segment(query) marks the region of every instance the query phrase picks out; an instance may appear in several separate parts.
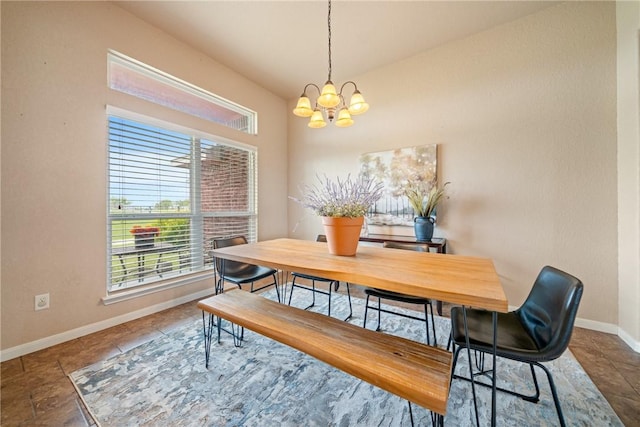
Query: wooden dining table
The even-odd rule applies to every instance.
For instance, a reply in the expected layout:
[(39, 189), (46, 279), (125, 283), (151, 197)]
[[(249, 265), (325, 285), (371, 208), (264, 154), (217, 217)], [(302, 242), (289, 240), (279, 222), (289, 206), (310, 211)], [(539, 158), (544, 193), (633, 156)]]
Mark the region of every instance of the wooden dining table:
[(326, 243), (282, 238), (243, 245), (215, 249), (212, 254), (217, 258), (262, 265), (280, 270), (307, 274), (335, 280), (364, 285), (421, 297), (436, 299), (456, 304), (499, 312), (508, 312), (508, 302), (493, 263), (491, 259), (485, 258), (457, 255), (396, 250), (378, 247), (360, 246), (355, 256), (338, 256), (329, 254)]
[[(297, 272), (427, 298), (435, 299), (467, 307), (481, 308), (493, 312), (494, 336), (494, 365), (495, 361), (495, 343), (497, 339), (497, 312), (508, 312), (508, 302), (492, 260), (488, 258), (458, 255), (397, 250), (379, 247), (359, 246), (355, 256), (338, 256), (328, 253), (327, 243), (284, 238), (216, 249), (212, 253), (217, 258), (266, 266), (285, 272)], [(495, 381), (493, 381), (492, 412), (495, 413)], [(469, 350), (469, 364), (471, 369), (471, 355)], [(476, 404), (476, 420), (478, 419)], [(222, 288), (215, 291), (222, 292)]]

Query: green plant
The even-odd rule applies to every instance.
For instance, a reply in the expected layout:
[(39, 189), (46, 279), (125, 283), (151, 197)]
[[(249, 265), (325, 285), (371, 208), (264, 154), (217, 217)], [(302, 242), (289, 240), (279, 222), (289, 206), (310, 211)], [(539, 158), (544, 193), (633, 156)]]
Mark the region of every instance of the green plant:
[(187, 218), (168, 218), (158, 220), (154, 223), (162, 230), (161, 236), (161, 240), (175, 245), (184, 245), (188, 244), (190, 237), (190, 220)]
[(361, 174), (354, 181), (349, 174), (344, 181), (339, 178), (332, 180), (325, 175), (317, 177), (320, 185), (306, 185), (300, 189), (303, 195), (300, 199), (289, 197), (305, 207), (311, 209), (321, 216), (330, 217), (345, 217), (354, 218), (364, 216), (368, 210), (383, 195), (383, 184)]
[(409, 201), (417, 217), (422, 217), (431, 218), (434, 216), (434, 212), (437, 206), (441, 201), (444, 196), (446, 186), (450, 182), (446, 182), (442, 187), (438, 188), (434, 185), (428, 192), (425, 190), (412, 185), (404, 192)]

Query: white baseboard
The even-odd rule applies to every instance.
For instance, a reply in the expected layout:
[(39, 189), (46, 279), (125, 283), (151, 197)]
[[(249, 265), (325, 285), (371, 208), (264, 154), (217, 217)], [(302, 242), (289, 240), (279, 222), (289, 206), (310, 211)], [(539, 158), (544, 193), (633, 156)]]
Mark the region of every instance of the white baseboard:
[(98, 322), (67, 331), (14, 347), (0, 351), (0, 361), (3, 362), (27, 354), (37, 351), (108, 328), (180, 305), (188, 302), (197, 300), (213, 294), (213, 289), (206, 289), (201, 291), (168, 301)]
[[(2, 362), (77, 338), (142, 317), (195, 300), (200, 299), (212, 294), (212, 290), (208, 289), (139, 310), (61, 333), (4, 350), (0, 352), (0, 362)], [(636, 352), (640, 352), (640, 343), (616, 325), (612, 324), (577, 318), (575, 324), (576, 326), (588, 329), (617, 335)]]
[(640, 341), (636, 340), (635, 340), (625, 331), (621, 329), (619, 329), (618, 334), (619, 337), (636, 352), (640, 353)]
[(575, 326), (596, 331), (613, 334), (618, 336), (633, 350), (640, 353), (640, 342), (634, 339), (627, 333), (617, 325), (594, 321), (586, 319), (577, 318), (575, 322)]
[(617, 335), (619, 329), (617, 325), (585, 319), (580, 318), (576, 318), (575, 322), (575, 326), (583, 328), (597, 331), (606, 333), (615, 334)]

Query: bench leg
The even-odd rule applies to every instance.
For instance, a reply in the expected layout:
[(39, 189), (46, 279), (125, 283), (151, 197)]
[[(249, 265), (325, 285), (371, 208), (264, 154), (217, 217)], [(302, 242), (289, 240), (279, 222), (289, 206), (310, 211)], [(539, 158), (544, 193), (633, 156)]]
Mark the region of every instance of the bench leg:
[[(234, 346), (238, 348), (242, 347), (242, 343), (244, 334), (244, 327), (238, 326), (233, 323), (231, 323), (231, 333), (233, 337), (234, 341)], [(236, 333), (236, 328), (238, 331), (238, 333)]]
[(431, 414), (432, 420), (432, 425), (435, 427), (443, 427), (444, 425), (444, 416), (440, 414), (432, 412)]
[[(444, 416), (435, 412), (431, 411), (432, 426), (435, 427), (443, 427), (444, 423)], [(411, 426), (414, 427), (414, 422), (411, 402), (407, 400), (409, 410), (409, 414)]]
[[(209, 314), (207, 323), (207, 318), (204, 309), (202, 313), (203, 319), (203, 329), (205, 352), (205, 367), (208, 368), (210, 356), (211, 343), (212, 339), (214, 323), (213, 314)], [(219, 338), (219, 331), (218, 333), (218, 340)]]

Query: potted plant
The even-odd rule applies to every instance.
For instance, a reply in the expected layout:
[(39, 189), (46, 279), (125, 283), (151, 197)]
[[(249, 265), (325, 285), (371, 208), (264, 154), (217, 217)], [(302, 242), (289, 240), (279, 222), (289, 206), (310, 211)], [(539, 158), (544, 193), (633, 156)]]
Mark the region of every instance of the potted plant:
[(444, 196), (445, 188), (450, 182), (446, 182), (442, 187), (433, 186), (428, 191), (422, 187), (415, 186), (411, 186), (404, 192), (416, 215), (414, 219), (414, 230), (417, 241), (430, 241), (433, 236), (435, 217), (435, 211), (437, 206)]
[(364, 220), (364, 216), (371, 206), (383, 195), (383, 184), (361, 174), (354, 180), (349, 174), (346, 179), (337, 178), (333, 181), (325, 175), (317, 177), (319, 183), (315, 185), (306, 185), (301, 190), (303, 196), (299, 199), (291, 197), (303, 206), (313, 210), (317, 215), (321, 216), (330, 253), (335, 255), (352, 256), (356, 253), (360, 234)]
[(155, 245), (155, 238), (159, 233), (159, 228), (152, 226), (148, 226), (143, 227), (138, 225), (134, 225), (129, 231), (134, 235), (135, 245), (136, 249), (151, 248)]

